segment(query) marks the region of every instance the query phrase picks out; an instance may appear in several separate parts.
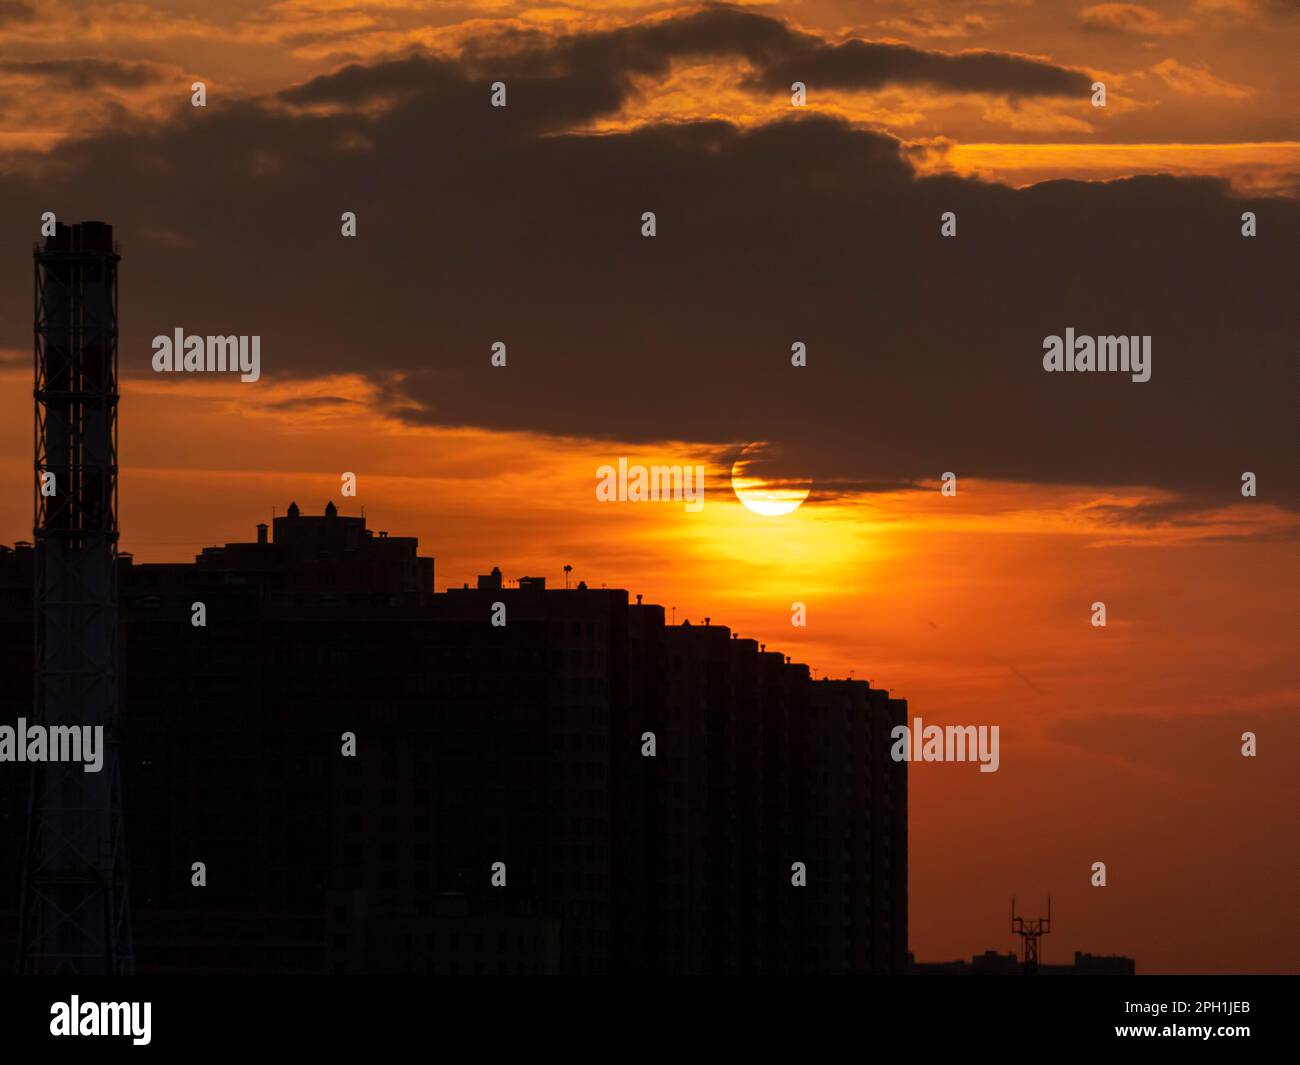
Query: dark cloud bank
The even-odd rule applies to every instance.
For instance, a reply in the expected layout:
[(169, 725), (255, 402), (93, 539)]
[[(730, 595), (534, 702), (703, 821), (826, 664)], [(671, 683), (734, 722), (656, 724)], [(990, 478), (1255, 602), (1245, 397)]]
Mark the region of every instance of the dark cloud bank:
[[(112, 221), (122, 242), (123, 372), (148, 374), (151, 337), (168, 332), (261, 334), (264, 374), (370, 373), (418, 421), (638, 440), (784, 440), (819, 478), (844, 484), (934, 479), (942, 472), (1058, 483), (1156, 484), (1204, 501), (1238, 502), (1241, 471), (1257, 472), (1263, 498), (1296, 504), (1295, 252), (1300, 206), (1294, 199), (1239, 200), (1217, 181), (1151, 177), (1099, 184), (1053, 181), (1020, 191), (958, 178), (916, 178), (898, 141), (806, 113), (746, 132), (722, 122), (660, 125), (621, 135), (569, 135), (562, 130), (619, 108), (637, 76), (660, 73), (679, 55), (733, 54), (752, 63), (751, 90), (786, 96), (797, 69), (810, 87), (926, 80), (952, 89), (1023, 93), (1073, 92), (1084, 75), (1013, 56), (944, 58), (902, 47), (818, 42), (762, 16), (716, 8), (657, 26), (547, 42), (533, 35), (493, 36), (454, 61), (419, 56), (344, 70), (267, 101), (213, 102), (149, 130), (122, 129), (60, 149), (38, 177), (4, 176), (0, 347), (30, 345), (30, 248), (42, 211)], [(1042, 339), (1070, 328), (1084, 335), (1151, 334), (1154, 372), (1146, 384), (1117, 373), (1045, 374)], [(491, 369), (488, 349), (498, 339), (509, 345), (508, 369)], [(508, 81), (509, 107), (489, 107), (489, 83)], [(342, 211), (358, 212), (358, 238), (340, 236)], [(940, 237), (941, 212), (958, 213), (958, 237)], [(1242, 238), (1240, 214), (1258, 213), (1259, 237)], [(658, 237), (640, 237), (640, 215), (657, 212)], [(808, 367), (790, 367), (792, 342), (807, 344)]]

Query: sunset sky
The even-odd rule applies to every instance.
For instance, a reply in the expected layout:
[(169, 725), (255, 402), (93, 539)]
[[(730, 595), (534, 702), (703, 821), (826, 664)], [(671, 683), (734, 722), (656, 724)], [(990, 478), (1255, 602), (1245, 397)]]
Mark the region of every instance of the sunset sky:
[[(84, 3), (0, 0), (0, 449), (0, 542), (31, 539), (31, 256), (43, 213), (111, 222), (121, 245), (121, 546), (139, 561), (188, 560), (205, 545), (245, 539), (294, 499), (311, 514), (331, 500), (436, 557), (439, 589), (490, 570), (628, 588), (694, 622), (708, 616), (830, 675), (871, 679), (929, 723), (1001, 725), (1001, 769), (921, 763), (911, 767), (911, 949), (925, 961), (1010, 949), (1009, 896), (1033, 916), (1050, 891), (1055, 922), (1043, 958), (1067, 962), (1075, 950), (1132, 955), (1140, 972), (1300, 971), (1298, 549), (1296, 305), (1300, 196), (1300, 10), (1294, 0), (1184, 0), (1146, 3), (814, 1), (759, 5), (382, 1)], [(152, 337), (186, 332), (262, 336), (261, 381), (152, 373)], [(595, 470), (618, 459), (706, 466), (706, 505), (597, 503)], [(1065, 332), (1152, 336), (1153, 376), (1044, 374), (1042, 338)], [(743, 448), (773, 443), (811, 496), (789, 516), (760, 517), (737, 502), (728, 473)], [(339, 498), (342, 472), (357, 473), (358, 497)], [(341, 212), (357, 212), (357, 238), (340, 236)], [(489, 106), (492, 82), (507, 83), (508, 107)], [(957, 213), (958, 236), (939, 236), (942, 212)], [(1259, 757), (1241, 757), (1245, 730), (1259, 735)], [(1241, 497), (1242, 472), (1258, 474), (1258, 497)], [(1108, 887), (1089, 886), (1094, 861), (1107, 863)], [(193, 81), (207, 83), (208, 107), (190, 106)], [(508, 344), (507, 367), (490, 366), (492, 342)], [(642, 212), (657, 212), (657, 236), (641, 237)], [(794, 80), (807, 83), (807, 107), (790, 106)], [(807, 604), (807, 628), (791, 627), (793, 602)], [(1258, 237), (1241, 236), (1242, 212), (1257, 215)], [(1096, 600), (1107, 603), (1107, 628), (1089, 623)], [(1091, 106), (1093, 81), (1106, 83), (1107, 107)], [(939, 494), (943, 472), (957, 473), (957, 495)], [(807, 367), (790, 366), (793, 343), (807, 345)]]

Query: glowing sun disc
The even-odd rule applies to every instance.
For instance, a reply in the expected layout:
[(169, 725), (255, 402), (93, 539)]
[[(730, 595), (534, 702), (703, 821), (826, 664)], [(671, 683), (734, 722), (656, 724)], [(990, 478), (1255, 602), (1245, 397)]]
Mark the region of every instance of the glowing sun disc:
[(791, 479), (760, 476), (758, 453), (766, 449), (761, 445), (752, 445), (744, 450), (734, 463), (731, 472), (731, 483), (734, 493), (743, 505), (753, 513), (765, 516), (782, 516), (793, 512), (807, 499), (811, 490), (811, 483), (791, 483)]

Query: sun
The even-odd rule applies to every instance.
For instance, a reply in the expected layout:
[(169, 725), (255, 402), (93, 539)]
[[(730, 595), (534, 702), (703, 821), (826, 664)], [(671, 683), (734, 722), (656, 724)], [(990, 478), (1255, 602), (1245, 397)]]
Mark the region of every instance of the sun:
[(747, 445), (733, 464), (731, 471), (731, 485), (739, 501), (753, 513), (764, 516), (780, 516), (790, 514), (800, 506), (810, 494), (812, 483), (809, 478), (791, 477), (784, 468), (782, 448), (763, 442)]

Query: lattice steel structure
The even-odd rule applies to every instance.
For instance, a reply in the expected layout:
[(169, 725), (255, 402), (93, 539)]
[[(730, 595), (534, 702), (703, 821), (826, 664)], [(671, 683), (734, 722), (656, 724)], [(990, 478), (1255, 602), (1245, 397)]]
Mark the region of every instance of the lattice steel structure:
[(1047, 902), (1047, 916), (1029, 920), (1016, 915), (1015, 899), (1013, 895), (1012, 902), (1012, 932), (1022, 938), (1023, 947), (1022, 954), (1023, 971), (1025, 975), (1034, 975), (1038, 972), (1039, 962), (1039, 941), (1040, 937), (1051, 932), (1051, 901), (1049, 896)]
[(63, 225), (34, 250), (35, 276), (35, 683), (33, 717), (39, 726), (103, 727), (103, 763), (100, 772), (86, 772), (83, 762), (34, 762), (32, 781), (17, 958), (18, 972), (102, 974), (133, 971), (119, 764), (117, 597), (117, 254), (110, 225), (98, 222)]

